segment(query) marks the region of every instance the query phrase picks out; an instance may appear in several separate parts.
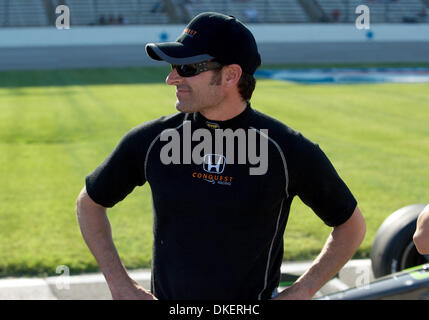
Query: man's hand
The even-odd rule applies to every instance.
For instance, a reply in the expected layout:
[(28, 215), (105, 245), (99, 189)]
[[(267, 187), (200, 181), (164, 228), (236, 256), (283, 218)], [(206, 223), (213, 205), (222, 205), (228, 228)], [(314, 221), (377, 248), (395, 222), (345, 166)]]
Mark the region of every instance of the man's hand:
[(311, 299), (317, 291), (339, 271), (343, 266), (353, 255), (361, 243), (364, 237), (366, 229), (365, 221), (359, 209), (356, 207), (352, 216), (343, 224), (335, 227), (329, 237), (324, 247), (319, 255), (307, 271), (290, 287), (281, 292), (275, 299), (277, 300), (296, 299), (302, 300)]
[(110, 288), (112, 295), (113, 300), (158, 300), (154, 295), (147, 290), (140, 286), (138, 283), (134, 282), (131, 286), (116, 288), (112, 287)]
[(111, 291), (113, 299), (128, 299), (155, 300), (156, 298), (149, 292), (138, 285), (138, 283), (131, 279), (121, 261), (113, 241), (111, 231), (110, 224), (106, 214), (106, 208), (99, 205), (90, 198), (84, 187), (78, 197), (76, 209), (78, 222), (84, 239), (93, 255), (96, 259)]
[(271, 300), (310, 300), (313, 296), (309, 293), (306, 294), (304, 290), (300, 290), (298, 284), (296, 283), (282, 291), (281, 293)]

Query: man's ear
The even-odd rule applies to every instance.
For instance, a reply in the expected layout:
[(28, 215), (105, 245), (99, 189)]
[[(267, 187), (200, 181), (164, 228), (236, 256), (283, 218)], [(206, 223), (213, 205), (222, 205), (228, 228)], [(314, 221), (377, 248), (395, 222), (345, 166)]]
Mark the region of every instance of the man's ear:
[(242, 70), (240, 66), (237, 64), (230, 64), (232, 65), (225, 66), (224, 69), (224, 77), (225, 85), (228, 86), (232, 86), (237, 85), (240, 79), (242, 74)]

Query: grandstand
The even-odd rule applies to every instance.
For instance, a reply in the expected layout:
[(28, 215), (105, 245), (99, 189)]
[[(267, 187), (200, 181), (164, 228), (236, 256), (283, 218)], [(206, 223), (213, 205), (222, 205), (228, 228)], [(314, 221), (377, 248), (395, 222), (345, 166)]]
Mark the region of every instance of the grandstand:
[(49, 0), (0, 0), (0, 27), (7, 27), (36, 26), (43, 26), (54, 25), (56, 17), (55, 12), (55, 8), (59, 5), (67, 5), (70, 10), (70, 15), (71, 25), (98, 25), (121, 24), (165, 24), (173, 22), (162, 4), (165, 2), (158, 0)]
[(0, 0), (0, 26), (4, 27), (11, 26), (45, 26), (49, 23), (43, 1), (24, 1), (22, 0), (18, 1)]
[(261, 22), (266, 23), (295, 23), (310, 22), (309, 18), (299, 1), (293, 0), (272, 0), (268, 1), (264, 0), (257, 0), (249, 1), (243, 0), (221, 1), (202, 0), (186, 3), (185, 7), (189, 17), (192, 17), (201, 12), (210, 11), (214, 11), (233, 15), (243, 22), (257, 23)]
[[(357, 6), (364, 4), (369, 7), (371, 15), (371, 23), (391, 23), (414, 22), (421, 22), (420, 14), (422, 9), (426, 7), (426, 2), (419, 0), (387, 0), (383, 1), (379, 0), (368, 0), (364, 1), (360, 0), (320, 0), (318, 2), (326, 15), (331, 22), (353, 22), (356, 16), (355, 10)], [(339, 14), (338, 21), (335, 21), (334, 14), (336, 10)]]
[(53, 25), (56, 19), (55, 10), (56, 6), (64, 4), (70, 8), (71, 25), (150, 24), (182, 24), (187, 22), (198, 13), (205, 11), (215, 11), (233, 15), (247, 23), (305, 23), (312, 22), (345, 23), (355, 22), (356, 16), (355, 10), (358, 5), (365, 4), (370, 8), (371, 18), (371, 23), (413, 23), (429, 21), (429, 0), (265, 0), (30, 0), (0, 0), (0, 27), (43, 26)]
[[(164, 24), (169, 23), (168, 15), (162, 10), (155, 10), (158, 3), (161, 3), (157, 0), (123, 0), (119, 1), (115, 0), (66, 0), (65, 3), (69, 6), (71, 14), (71, 23), (75, 25), (97, 25), (120, 24)], [(122, 19), (122, 22), (117, 20)], [(56, 2), (55, 0), (51, 2)]]

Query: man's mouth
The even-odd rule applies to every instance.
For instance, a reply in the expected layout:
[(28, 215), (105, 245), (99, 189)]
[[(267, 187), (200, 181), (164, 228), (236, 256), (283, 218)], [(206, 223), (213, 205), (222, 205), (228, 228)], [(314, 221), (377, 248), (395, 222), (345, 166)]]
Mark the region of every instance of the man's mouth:
[(182, 96), (190, 93), (191, 91), (190, 89), (186, 88), (177, 88), (176, 91), (176, 95), (179, 96), (179, 95)]

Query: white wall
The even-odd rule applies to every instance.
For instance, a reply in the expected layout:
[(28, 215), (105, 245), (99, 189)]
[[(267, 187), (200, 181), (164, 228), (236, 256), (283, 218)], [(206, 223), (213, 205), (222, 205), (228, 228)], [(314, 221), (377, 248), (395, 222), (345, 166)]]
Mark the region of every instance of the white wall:
[[(0, 47), (25, 47), (91, 45), (126, 45), (145, 44), (149, 42), (160, 42), (163, 36), (169, 41), (174, 41), (180, 34), (185, 26), (179, 25), (150, 25), (148, 26), (115, 26), (93, 27), (72, 27), (68, 30), (58, 30), (53, 27), (35, 28), (6, 28), (0, 29)], [(429, 42), (429, 24), (373, 24), (370, 30), (357, 30), (353, 24), (301, 24), (279, 25), (260, 25), (249, 25), (258, 43), (284, 43), (291, 42), (295, 43), (346, 42)], [(372, 38), (368, 38), (368, 32), (372, 33)]]
[[(373, 24), (370, 30), (358, 30), (351, 24), (309, 24), (267, 25), (260, 24), (249, 26), (257, 41), (263, 64), (288, 64), (323, 63), (327, 64), (350, 63), (429, 63), (429, 24), (401, 24), (395, 25)], [(41, 28), (0, 28), (0, 70), (21, 70), (108, 67), (125, 67), (165, 65), (165, 63), (150, 59), (145, 52), (144, 47), (147, 42), (160, 42), (162, 38), (172, 42), (181, 34), (184, 25), (155, 25), (150, 26), (115, 26), (93, 27), (73, 27), (69, 30), (58, 30), (53, 27)]]

